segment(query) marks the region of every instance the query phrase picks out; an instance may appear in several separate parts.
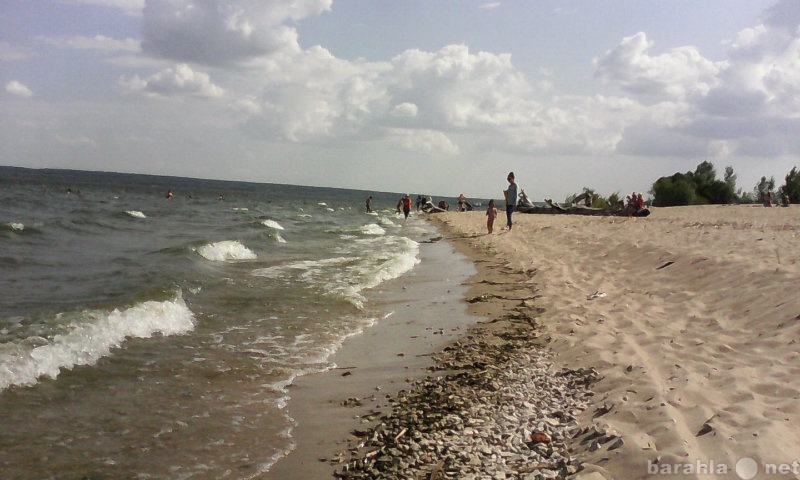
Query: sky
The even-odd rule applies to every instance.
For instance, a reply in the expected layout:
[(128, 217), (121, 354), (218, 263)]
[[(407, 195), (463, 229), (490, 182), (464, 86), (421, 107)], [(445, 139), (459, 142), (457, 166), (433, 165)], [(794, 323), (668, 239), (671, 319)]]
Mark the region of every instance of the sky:
[(0, 11), (0, 165), (39, 168), (68, 168), (451, 196), (501, 198), (509, 170), (532, 200), (562, 199), (587, 187), (602, 195), (648, 192), (659, 177), (693, 170), (703, 161), (712, 162), (721, 180), (726, 167), (733, 167), (740, 189), (751, 192), (761, 177), (774, 177), (779, 187), (792, 166), (800, 166), (800, 2), (796, 0), (512, 0), (501, 1), (435, 0), (1, 0)]

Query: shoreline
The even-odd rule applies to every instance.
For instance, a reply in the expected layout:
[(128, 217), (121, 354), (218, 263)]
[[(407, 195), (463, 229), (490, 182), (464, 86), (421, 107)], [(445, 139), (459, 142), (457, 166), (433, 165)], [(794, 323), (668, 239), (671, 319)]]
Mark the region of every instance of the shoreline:
[[(578, 480), (680, 478), (797, 478), (792, 466), (800, 446), (800, 435), (793, 426), (800, 420), (800, 301), (793, 292), (800, 277), (800, 252), (795, 248), (800, 232), (800, 208), (772, 209), (748, 206), (705, 206), (656, 209), (646, 218), (516, 214), (514, 230), (486, 235), (483, 212), (445, 213), (429, 217), (452, 247), (470, 260), (478, 271), (468, 279), (460, 301), (478, 321), (435, 354), (437, 369), (383, 398), (381, 416), (338, 444), (349, 451), (332, 473), (341, 478), (407, 478), (411, 471), (426, 478), (480, 478), (487, 471), (505, 478), (567, 478)], [(503, 398), (509, 388), (525, 382), (515, 372), (539, 386), (548, 401), (558, 397), (571, 415), (546, 415), (532, 421), (526, 399), (503, 411), (486, 398)], [(512, 417), (512, 421), (492, 425), (487, 437), (475, 418)], [(554, 377), (572, 378), (549, 391), (545, 384)], [(548, 433), (547, 449), (533, 441), (536, 432)], [(531, 452), (546, 455), (523, 463), (517, 462)], [(433, 416), (433, 425), (417, 422), (419, 416)], [(498, 450), (491, 443), (495, 435), (506, 442)], [(433, 462), (425, 450), (430, 447), (441, 460)], [(521, 391), (522, 397), (533, 398), (542, 392)], [(489, 388), (478, 377), (493, 378)], [(472, 411), (459, 404), (481, 404)], [(559, 406), (545, 406), (546, 413), (552, 414)], [(447, 401), (433, 393), (447, 391)]]
[(289, 388), (290, 399), (287, 408), (296, 425), (292, 433), (295, 448), (271, 467), (269, 471), (254, 477), (263, 480), (306, 480), (310, 478), (333, 478), (335, 471), (350, 460), (349, 442), (353, 440), (352, 431), (371, 426), (391, 408), (388, 400), (410, 386), (412, 382), (427, 375), (434, 362), (432, 355), (465, 332), (477, 319), (467, 313), (463, 300), (466, 290), (463, 284), (475, 272), (473, 264), (449, 244), (437, 238), (420, 246), (421, 263), (406, 275), (383, 284), (370, 294), (371, 311), (386, 312), (386, 316), (359, 335), (348, 338), (330, 360), (338, 367), (332, 370), (299, 377)]

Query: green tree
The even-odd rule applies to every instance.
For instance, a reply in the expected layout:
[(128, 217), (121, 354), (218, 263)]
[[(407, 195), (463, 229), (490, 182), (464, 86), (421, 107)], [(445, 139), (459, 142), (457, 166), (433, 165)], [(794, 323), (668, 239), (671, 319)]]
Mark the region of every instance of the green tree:
[[(705, 161), (698, 165), (692, 177), (695, 184), (696, 203), (727, 204), (734, 202), (736, 198), (735, 189), (728, 181), (722, 181), (717, 179), (714, 167), (710, 162)], [(731, 167), (726, 168), (726, 179), (733, 177), (735, 182), (735, 176)]]
[(797, 167), (792, 167), (792, 168), (785, 178), (785, 184), (781, 188), (783, 193), (787, 194), (791, 203), (800, 203), (800, 173), (797, 169)]
[(653, 204), (657, 206), (668, 206), (706, 204), (726, 204), (736, 202), (735, 181), (736, 177), (731, 167), (726, 168), (725, 180), (717, 179), (715, 168), (709, 161), (703, 161), (696, 167), (695, 172), (677, 173), (670, 177), (661, 177), (654, 183), (652, 191), (654, 198)]
[(671, 206), (690, 205), (696, 203), (696, 189), (691, 172), (687, 174), (677, 173), (670, 177), (660, 177), (654, 184), (652, 190), (654, 197), (653, 206)]
[(727, 166), (723, 177), (723, 181), (728, 184), (732, 192), (736, 192), (736, 187), (737, 175), (735, 174), (732, 166)]
[(773, 176), (768, 179), (764, 176), (762, 176), (761, 179), (754, 189), (754, 194), (756, 198), (758, 203), (763, 203), (766, 195), (768, 192), (774, 199), (775, 187), (775, 180)]

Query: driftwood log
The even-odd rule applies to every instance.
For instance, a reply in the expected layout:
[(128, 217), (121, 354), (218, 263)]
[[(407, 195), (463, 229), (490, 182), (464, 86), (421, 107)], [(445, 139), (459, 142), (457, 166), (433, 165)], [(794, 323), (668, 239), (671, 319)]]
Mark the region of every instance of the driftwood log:
[(568, 214), (598, 216), (635, 216), (644, 217), (649, 215), (650, 211), (646, 207), (637, 212), (632, 212), (630, 208), (624, 207), (617, 205), (605, 208), (596, 208), (572, 204), (566, 205), (562, 205), (549, 199), (545, 199), (546, 206), (538, 206), (527, 203), (521, 203), (517, 205), (516, 211), (523, 213), (542, 214)]

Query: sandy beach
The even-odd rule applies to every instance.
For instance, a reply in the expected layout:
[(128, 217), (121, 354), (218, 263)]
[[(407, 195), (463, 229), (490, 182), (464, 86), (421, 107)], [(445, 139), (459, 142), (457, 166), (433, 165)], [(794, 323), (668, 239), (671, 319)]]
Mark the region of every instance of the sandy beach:
[(514, 230), (484, 236), (485, 217), (482, 213), (458, 214), (450, 213), (437, 217), (450, 237), (519, 271), (536, 270), (534, 280), (539, 290), (540, 321), (551, 339), (549, 346), (565, 366), (594, 366), (603, 378), (594, 387), (593, 406), (585, 412), (583, 422), (620, 436), (625, 443), (611, 452), (602, 445), (578, 441), (574, 446), (587, 478), (650, 478), (670, 473), (683, 478), (711, 478), (703, 472), (728, 473), (714, 478), (751, 478), (752, 467), (758, 467), (758, 478), (799, 478), (800, 438), (796, 426), (800, 417), (800, 356), (797, 341), (800, 334), (800, 300), (795, 289), (800, 279), (800, 251), (797, 246), (800, 223), (800, 208), (766, 208), (759, 206), (697, 206), (655, 209), (649, 218), (559, 216), (515, 214)]
[[(500, 380), (508, 357), (520, 357), (528, 350), (546, 349), (551, 357), (547, 372), (593, 370), (599, 379), (591, 385), (592, 395), (575, 422), (562, 421), (570, 435), (562, 440), (579, 472), (563, 467), (554, 477), (546, 472), (519, 469), (484, 478), (562, 478), (568, 475), (583, 480), (659, 478), (800, 478), (800, 435), (795, 427), (800, 419), (800, 358), (797, 341), (800, 331), (800, 299), (794, 290), (800, 279), (800, 251), (796, 248), (800, 226), (800, 208), (766, 208), (759, 206), (698, 206), (655, 209), (648, 218), (515, 214), (514, 231), (498, 231), (505, 219), (499, 218), (494, 235), (486, 235), (484, 212), (435, 214), (430, 217), (446, 240), (474, 262), (478, 273), (466, 281), (465, 308), (482, 322), (459, 336), (444, 358), (446, 369), (454, 359), (480, 355), (463, 346), (476, 341), (487, 351), (495, 342), (507, 351), (493, 368)], [(514, 337), (524, 342), (489, 341), (522, 330), (508, 322), (523, 315), (534, 329)], [(451, 471), (437, 472), (431, 464), (425, 478), (467, 478)], [(341, 382), (321, 381), (331, 397), (342, 396)], [(352, 448), (347, 457), (362, 458), (370, 450)], [(341, 469), (335, 463), (324, 462), (326, 470)], [(357, 346), (350, 354), (360, 358)], [(391, 402), (381, 402), (385, 412)], [(441, 313), (420, 311), (435, 316)]]

